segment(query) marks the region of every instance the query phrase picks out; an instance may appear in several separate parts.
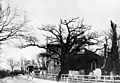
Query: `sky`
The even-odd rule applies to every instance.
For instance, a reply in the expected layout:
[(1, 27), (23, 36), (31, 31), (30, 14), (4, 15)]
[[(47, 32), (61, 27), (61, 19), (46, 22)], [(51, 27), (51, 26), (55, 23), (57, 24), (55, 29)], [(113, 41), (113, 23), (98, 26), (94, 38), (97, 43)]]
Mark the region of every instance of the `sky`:
[[(41, 27), (41, 24), (55, 24), (55, 25), (59, 24), (61, 18), (62, 19), (69, 19), (75, 17), (80, 17), (80, 19), (83, 19), (84, 17), (84, 23), (90, 25), (92, 25), (92, 30), (94, 30), (101, 31), (110, 29), (110, 20), (113, 20), (116, 24), (120, 25), (120, 0), (4, 0), (4, 2), (3, 6), (7, 4), (10, 4), (13, 8), (17, 8), (21, 13), (24, 12), (28, 15), (31, 20), (31, 25), (37, 27)], [(41, 43), (44, 43), (44, 39), (42, 35), (39, 31), (35, 30), (35, 34), (38, 39), (41, 39)], [(42, 37), (43, 39), (39, 38)]]
[(35, 25), (48, 24), (59, 24), (59, 20), (65, 18), (79, 17), (78, 16), (82, 19), (83, 17), (85, 23), (94, 26), (91, 28), (96, 29), (100, 29), (104, 30), (109, 28), (109, 21), (112, 20), (116, 23), (119, 24), (120, 22), (119, 18), (120, 16), (120, 1), (118, 0), (33, 0), (6, 0), (6, 3), (8, 3), (17, 8), (21, 9), (22, 11), (26, 11), (31, 19), (33, 20), (33, 24)]
[[(60, 19), (69, 19), (75, 17), (80, 17), (80, 19), (83, 19), (84, 17), (84, 23), (90, 25), (92, 25), (92, 30), (101, 30), (101, 31), (110, 29), (110, 20), (113, 20), (116, 24), (120, 25), (120, 0), (4, 0), (3, 6), (5, 6), (10, 3), (11, 7), (16, 8), (22, 13), (24, 13), (24, 12), (28, 15), (31, 20), (31, 25), (35, 27), (41, 26), (41, 24), (55, 24), (55, 25), (59, 24)], [(30, 55), (30, 53), (32, 58), (34, 54), (39, 52), (38, 48), (27, 48), (27, 50), (29, 50), (24, 52), (25, 55)], [(43, 35), (38, 31), (36, 29), (34, 30), (36, 37), (40, 39), (41, 43), (44, 43), (43, 39), (44, 39)], [(8, 54), (10, 53), (7, 50)], [(12, 48), (14, 50), (16, 48)], [(11, 48), (10, 46), (9, 49), (11, 49)], [(20, 49), (16, 49), (17, 50), (19, 50)], [(8, 49), (7, 47), (6, 50)], [(26, 50), (25, 48), (24, 50)]]

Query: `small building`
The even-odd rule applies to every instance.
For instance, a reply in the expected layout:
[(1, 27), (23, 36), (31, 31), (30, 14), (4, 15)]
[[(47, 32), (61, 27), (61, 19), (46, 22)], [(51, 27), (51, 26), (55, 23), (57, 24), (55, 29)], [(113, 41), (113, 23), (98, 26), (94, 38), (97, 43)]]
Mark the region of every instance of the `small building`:
[[(84, 70), (85, 72), (85, 74), (87, 74), (91, 71), (92, 71), (96, 68), (101, 68), (103, 65), (104, 60), (102, 56), (100, 56), (94, 52), (91, 51), (87, 49), (83, 49), (85, 50), (82, 50), (78, 53), (74, 55), (75, 54), (71, 54), (68, 56), (66, 61), (68, 61), (67, 64), (69, 65), (66, 65), (68, 71), (71, 70), (79, 71), (80, 70)], [(49, 49), (55, 49), (59, 51), (60, 49), (60, 45), (58, 44), (49, 44), (47, 45), (48, 49), (47, 51), (49, 54), (53, 54)]]
[(87, 74), (91, 71), (95, 70), (97, 68), (101, 68), (103, 65), (103, 61), (104, 63), (103, 58), (103, 57), (98, 55), (98, 54), (95, 53), (89, 50), (85, 49), (84, 53), (82, 54), (74, 55), (70, 56), (69, 64), (70, 64), (69, 70), (77, 70), (77, 71), (85, 69), (83, 70), (85, 70), (85, 74)]

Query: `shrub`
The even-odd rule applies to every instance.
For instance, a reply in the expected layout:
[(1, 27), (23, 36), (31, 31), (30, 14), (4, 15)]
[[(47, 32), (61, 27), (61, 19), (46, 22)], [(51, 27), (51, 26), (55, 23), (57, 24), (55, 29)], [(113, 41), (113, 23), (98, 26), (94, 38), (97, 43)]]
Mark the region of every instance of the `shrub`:
[(5, 77), (10, 76), (10, 72), (7, 70), (0, 70), (0, 78), (4, 78)]

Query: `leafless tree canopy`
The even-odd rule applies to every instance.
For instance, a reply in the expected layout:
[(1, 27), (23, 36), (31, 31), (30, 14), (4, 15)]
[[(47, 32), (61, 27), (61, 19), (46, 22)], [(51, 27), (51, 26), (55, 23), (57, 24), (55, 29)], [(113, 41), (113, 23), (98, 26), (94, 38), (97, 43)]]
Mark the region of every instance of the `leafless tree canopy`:
[[(69, 20), (60, 20), (60, 24), (58, 26), (50, 25), (43, 25), (42, 28), (37, 28), (41, 31), (46, 32), (46, 34), (45, 35), (48, 41), (48, 44), (44, 46), (45, 45), (41, 45), (37, 43), (38, 40), (33, 36), (23, 36), (25, 40), (27, 40), (28, 43), (21, 46), (21, 48), (24, 48), (30, 46), (36, 46), (40, 48), (44, 48), (48, 50), (49, 50), (49, 52), (53, 55), (55, 54), (59, 58), (61, 65), (61, 71), (65, 69), (64, 68), (66, 64), (66, 59), (68, 56), (69, 55), (73, 55), (77, 54), (81, 50), (85, 48), (87, 47), (85, 46), (96, 45), (97, 45), (102, 42), (97, 39), (102, 35), (100, 35), (96, 32), (92, 32), (88, 33), (86, 32), (89, 31), (91, 28), (91, 26), (87, 25), (86, 26), (83, 22), (83, 20), (81, 20), (77, 17), (78, 18), (74, 18)], [(96, 51), (99, 50), (98, 48)]]
[(24, 17), (24, 20), (17, 20), (17, 18), (19, 15), (16, 9), (14, 13), (12, 13), (10, 6), (8, 6), (5, 10), (1, 11), (2, 13), (2, 15), (0, 17), (0, 41), (1, 43), (7, 40), (9, 40), (15, 38), (20, 37), (22, 32), (24, 32), (28, 29), (24, 29), (26, 28), (25, 25), (26, 25), (28, 21), (26, 17)]
[(20, 65), (19, 62), (14, 60), (14, 58), (10, 58), (8, 59), (7, 60), (8, 64), (11, 68), (13, 73), (13, 69), (18, 66)]
[[(60, 25), (59, 23), (58, 27), (53, 25), (43, 25), (43, 28), (38, 28), (41, 30), (48, 32), (48, 34), (46, 36), (49, 42), (49, 44), (59, 44), (66, 49), (70, 51), (69, 52), (73, 53), (74, 50), (87, 45), (97, 45), (100, 41), (97, 39), (100, 35), (99, 36), (97, 32), (88, 33), (90, 34), (84, 33), (91, 29), (91, 26), (87, 25), (85, 25), (83, 24), (83, 20), (80, 21), (78, 17), (76, 18), (74, 18), (70, 20), (60, 20)], [(91, 40), (95, 40), (97, 42), (92, 42)]]
[[(79, 53), (82, 49), (86, 48), (86, 46), (95, 45), (99, 44), (101, 41), (97, 40), (99, 39), (97, 38), (101, 36), (96, 32), (92, 32), (88, 34), (87, 31), (89, 31), (91, 28), (91, 26), (87, 25), (84, 24), (82, 19), (80, 22), (80, 20), (77, 16), (77, 18), (74, 18), (70, 20), (60, 20), (60, 25), (59, 23), (58, 27), (53, 25), (43, 25), (43, 27), (41, 28), (39, 28), (39, 30), (46, 31), (47, 33), (46, 38), (47, 36), (48, 41), (48, 45), (50, 46), (47, 46), (49, 51), (52, 51), (52, 53), (59, 55), (60, 60), (61, 64), (61, 72), (65, 70), (67, 69), (65, 68), (69, 68), (68, 65), (70, 64), (68, 64), (69, 62), (67, 58), (70, 56), (68, 55), (75, 55)], [(59, 77), (60, 73), (59, 73), (58, 78), (59, 80)]]

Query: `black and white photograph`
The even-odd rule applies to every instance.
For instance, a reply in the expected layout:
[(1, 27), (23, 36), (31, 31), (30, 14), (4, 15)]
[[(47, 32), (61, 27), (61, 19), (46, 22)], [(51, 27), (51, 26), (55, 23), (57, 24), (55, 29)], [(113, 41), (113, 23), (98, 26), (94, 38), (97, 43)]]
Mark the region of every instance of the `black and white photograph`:
[(120, 0), (0, 0), (0, 83), (120, 83)]

